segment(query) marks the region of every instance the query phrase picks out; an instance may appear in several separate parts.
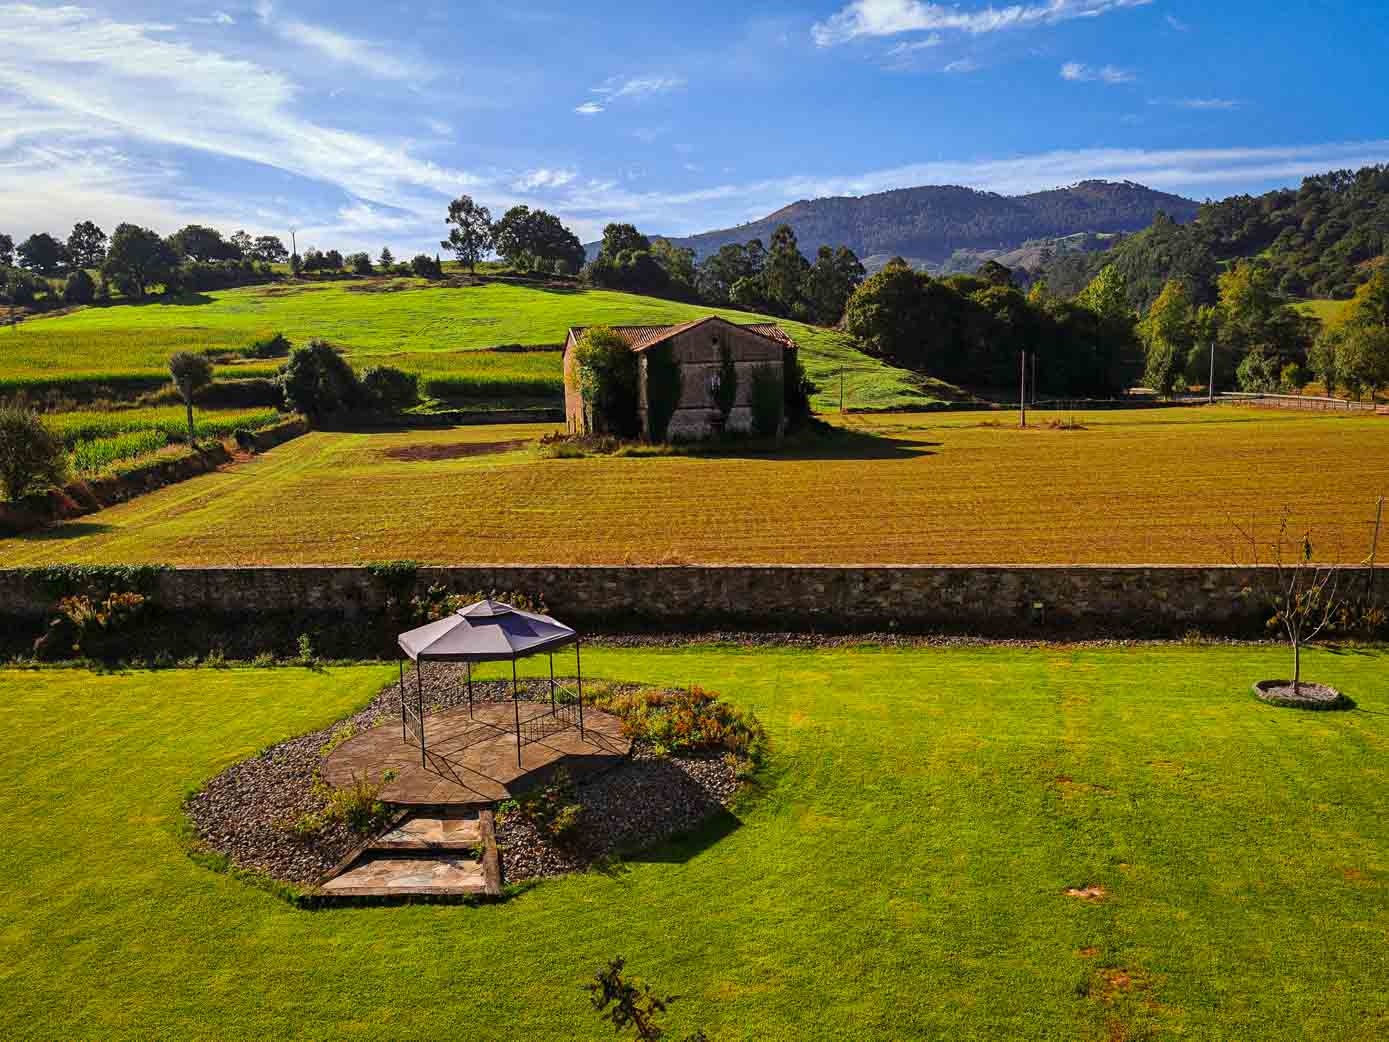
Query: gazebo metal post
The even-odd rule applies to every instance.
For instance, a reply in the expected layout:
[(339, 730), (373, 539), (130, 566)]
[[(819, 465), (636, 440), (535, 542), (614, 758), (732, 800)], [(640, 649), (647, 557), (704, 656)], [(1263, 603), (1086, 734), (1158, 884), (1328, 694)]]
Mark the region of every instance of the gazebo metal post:
[(578, 698), (578, 716), (581, 741), (586, 741), (584, 733), (582, 680), (580, 639), (576, 637), (575, 643), (576, 653), (576, 674)]
[(400, 699), (400, 706), (402, 730), (402, 742), (406, 737), (406, 720), (404, 679), (404, 657), (402, 656), (399, 660), (400, 683), (399, 687)]
[(513, 674), (513, 701), (517, 748), (517, 763), (518, 769), (522, 764), (522, 745), (519, 712), (519, 704), (517, 688), (516, 655), (512, 654)]
[(473, 716), (473, 689), (471, 673), (471, 662), (470, 660), (465, 663), (466, 667), (467, 685), (468, 699), (470, 714), (470, 720)]
[(417, 707), (420, 745), (421, 749), (421, 767), (427, 767), (425, 729), (423, 718), (422, 671), (422, 659), (416, 658), (415, 669), (417, 676)]
[(553, 654), (552, 651), (549, 656), (550, 683), (551, 705), (552, 716), (556, 715), (556, 695), (554, 669)]

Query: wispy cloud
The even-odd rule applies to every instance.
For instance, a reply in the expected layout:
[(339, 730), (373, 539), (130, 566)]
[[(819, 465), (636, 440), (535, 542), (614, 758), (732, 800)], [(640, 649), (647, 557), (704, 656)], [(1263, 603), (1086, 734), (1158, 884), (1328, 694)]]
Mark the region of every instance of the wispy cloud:
[(333, 61), (360, 69), (378, 78), (404, 81), (421, 78), (431, 74), (427, 66), (418, 61), (406, 60), (379, 49), (365, 41), (319, 26), (300, 21), (271, 21), (274, 31), (283, 38), (317, 52)]
[(938, 33), (933, 33), (925, 38), (913, 41), (898, 43), (888, 50), (888, 56), (903, 56), (911, 54), (927, 49), (938, 47), (943, 41), (943, 37)]
[(1165, 21), (1169, 27), (1178, 32), (1186, 32), (1190, 31), (1191, 27), (1188, 23), (1184, 22), (1171, 14), (1165, 14)]
[(230, 25), (235, 24), (235, 18), (224, 11), (216, 10), (207, 15), (199, 16), (190, 16), (187, 20), (192, 23), (198, 24), (217, 25)]
[(553, 189), (560, 188), (573, 182), (577, 176), (577, 172), (571, 169), (561, 169), (539, 168), (527, 172), (512, 183), (515, 190), (527, 192), (539, 189)]
[(812, 25), (812, 38), (818, 46), (829, 47), (863, 37), (880, 37), (915, 31), (951, 31), (978, 34), (1100, 16), (1114, 10), (1148, 5), (1153, 0), (1047, 0), (1043, 3), (1015, 4), (998, 8), (991, 6), (971, 11), (918, 0), (854, 0), (836, 14)]
[(575, 107), (574, 112), (585, 116), (594, 115), (605, 111), (604, 106), (594, 101), (590, 100), (583, 103)]
[(1075, 82), (1098, 81), (1110, 84), (1119, 84), (1132, 82), (1137, 78), (1134, 73), (1108, 64), (1101, 67), (1094, 67), (1078, 62), (1068, 62), (1061, 67), (1060, 74), (1062, 79)]
[(1180, 107), (1195, 110), (1229, 110), (1239, 108), (1242, 103), (1234, 99), (1210, 98), (1188, 98), (1179, 100), (1175, 103)]
[(651, 76), (625, 79), (617, 78), (592, 89), (593, 93), (601, 95), (611, 100), (630, 97), (636, 98), (673, 91), (686, 86), (686, 80), (680, 77)]
[(979, 70), (979, 65), (971, 59), (959, 59), (949, 63), (944, 66), (943, 71), (946, 73), (956, 74), (973, 72)]

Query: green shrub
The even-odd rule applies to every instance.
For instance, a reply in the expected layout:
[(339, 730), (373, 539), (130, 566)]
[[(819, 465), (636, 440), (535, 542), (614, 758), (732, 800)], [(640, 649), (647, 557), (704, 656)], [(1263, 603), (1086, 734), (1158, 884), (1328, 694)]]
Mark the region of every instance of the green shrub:
[(590, 422), (591, 433), (608, 433), (630, 438), (640, 434), (638, 383), (638, 358), (627, 343), (616, 331), (606, 326), (595, 326), (587, 329), (579, 339), (576, 350), (580, 393)]
[(413, 597), (410, 602), (410, 615), (419, 625), (446, 617), (462, 608), (486, 598), (505, 603), (520, 610), (546, 615), (548, 611), (542, 595), (535, 597), (516, 591), (501, 592), (494, 590), (484, 593), (479, 591), (459, 593), (450, 592), (443, 584), (430, 585), (425, 594)]
[(543, 834), (561, 843), (571, 840), (577, 836), (584, 808), (576, 799), (577, 790), (567, 771), (562, 768), (557, 770), (549, 782), (539, 789), (510, 804), (505, 813), (507, 817), (513, 815), (532, 824)]
[(50, 430), (34, 412), (14, 408), (0, 408), (0, 483), (9, 499), (18, 500), (33, 492), (38, 492), (62, 483), (67, 473), (68, 459), (61, 439)]
[(761, 723), (749, 713), (720, 700), (717, 695), (698, 688), (665, 690), (651, 689), (623, 690), (600, 684), (590, 684), (586, 693), (590, 705), (622, 720), (624, 733), (632, 739), (648, 742), (658, 754), (665, 755), (685, 751), (723, 749), (755, 764), (760, 761), (766, 735)]
[(785, 392), (781, 373), (770, 365), (760, 365), (753, 370), (751, 381), (751, 420), (753, 433), (763, 436), (774, 436), (780, 432), (785, 408)]
[(811, 381), (800, 360), (798, 351), (787, 351), (785, 357), (784, 367), (785, 375), (784, 385), (785, 397), (784, 412), (789, 429), (795, 430), (805, 425), (812, 417), (812, 398), (819, 388)]
[(361, 387), (354, 370), (333, 347), (324, 341), (315, 339), (305, 346), (293, 349), (287, 362), (280, 372), (279, 380), (286, 404), (294, 410), (312, 418), (317, 418), (359, 407), (363, 398)]
[(376, 366), (366, 370), (361, 381), (364, 393), (374, 407), (387, 411), (399, 411), (416, 404), (419, 400), (419, 379), (417, 374), (386, 366)]
[(288, 356), (292, 348), (290, 340), (280, 331), (263, 337), (252, 342), (242, 353), (245, 357), (261, 359), (279, 358)]
[(95, 284), (90, 275), (83, 269), (78, 269), (66, 281), (63, 292), (63, 298), (65, 303), (77, 305), (91, 304), (95, 298), (96, 292)]
[(284, 405), (283, 388), (275, 378), (257, 377), (247, 379), (215, 380), (195, 395), (195, 402), (201, 406), (224, 407), (249, 407), (264, 406), (278, 409)]

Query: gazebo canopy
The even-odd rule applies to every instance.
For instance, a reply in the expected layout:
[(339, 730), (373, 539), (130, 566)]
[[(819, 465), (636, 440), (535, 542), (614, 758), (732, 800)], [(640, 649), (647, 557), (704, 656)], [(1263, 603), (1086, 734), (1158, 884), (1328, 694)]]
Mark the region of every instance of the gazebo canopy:
[(548, 616), (520, 610), (506, 603), (486, 598), (448, 616), (398, 635), (398, 645), (414, 661), (457, 661), (474, 662), (508, 660), (554, 649), (575, 642), (577, 635), (573, 629)]

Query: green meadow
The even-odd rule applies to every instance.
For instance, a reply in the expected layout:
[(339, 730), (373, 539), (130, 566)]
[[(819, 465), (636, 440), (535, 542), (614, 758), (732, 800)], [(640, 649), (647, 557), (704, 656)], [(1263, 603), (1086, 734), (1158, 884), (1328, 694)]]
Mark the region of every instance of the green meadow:
[[(806, 370), (823, 385), (819, 405), (839, 405), (839, 372), (844, 371), (846, 405), (887, 408), (931, 402), (945, 387), (910, 372), (889, 367), (856, 351), (847, 337), (833, 330), (726, 309), (716, 309), (621, 292), (532, 285), (494, 281), (468, 285), (381, 278), (249, 287), (139, 303), (85, 308), (73, 313), (29, 321), (5, 333), (0, 358), (0, 388), (67, 379), (159, 375), (174, 350), (240, 351), (257, 338), (281, 331), (297, 344), (318, 336), (342, 348), (356, 368), (389, 364), (432, 377), (448, 377), (468, 397), (561, 394), (561, 365), (559, 352), (494, 351), (498, 345), (560, 345), (572, 325), (678, 323), (715, 312), (738, 322), (780, 321), (800, 345)], [(269, 368), (264, 360), (219, 366), (218, 376), (260, 375)]]
[(580, 986), (614, 955), (676, 1000), (666, 1023), (673, 1039), (703, 1028), (712, 1040), (1044, 1039), (1373, 1040), (1389, 1035), (1389, 660), (1384, 651), (1309, 654), (1305, 673), (1353, 695), (1357, 711), (1309, 714), (1267, 707), (1249, 695), (1249, 682), (1287, 672), (1283, 648), (1204, 647), (749, 650), (700, 646), (659, 650), (584, 649), (586, 673), (665, 684), (700, 684), (754, 710), (770, 728), (770, 762), (733, 814), (697, 834), (606, 870), (547, 882), (497, 905), (297, 910), (265, 890), (205, 867), (186, 854), (182, 797), (235, 760), (348, 713), (394, 676), (394, 666), (250, 669), (0, 671), (0, 723), (10, 753), (1, 779), (0, 1038), (23, 1039), (613, 1039)]

